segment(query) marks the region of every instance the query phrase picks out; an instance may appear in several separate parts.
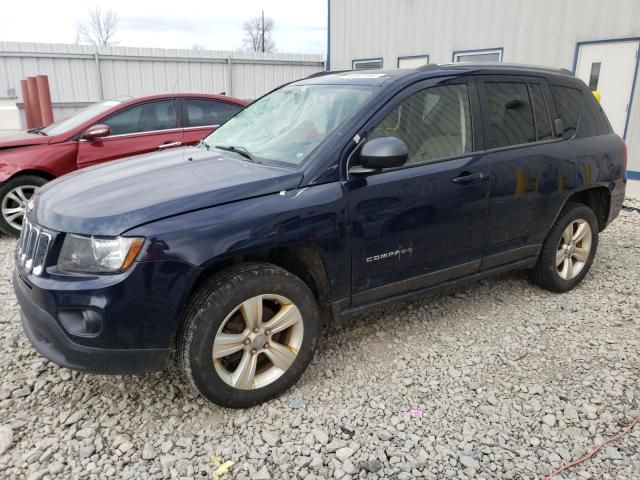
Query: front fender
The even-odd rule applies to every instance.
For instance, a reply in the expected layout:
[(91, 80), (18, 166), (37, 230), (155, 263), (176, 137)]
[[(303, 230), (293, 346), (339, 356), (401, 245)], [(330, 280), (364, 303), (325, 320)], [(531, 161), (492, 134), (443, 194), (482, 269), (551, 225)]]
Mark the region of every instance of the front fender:
[(230, 203), (175, 216), (149, 223), (130, 230), (125, 234), (145, 236), (148, 240), (140, 260), (172, 259), (187, 262), (202, 269), (233, 257), (264, 252), (275, 248), (304, 245), (313, 245), (321, 256), (327, 272), (331, 292), (348, 292), (350, 283), (350, 253), (347, 235), (346, 202), (341, 185), (337, 181)]
[(44, 144), (29, 146), (19, 146), (0, 150), (0, 182), (4, 182), (23, 171), (35, 172), (39, 171), (44, 173), (50, 177), (57, 177), (75, 170), (76, 164), (77, 142), (66, 142), (58, 144)]

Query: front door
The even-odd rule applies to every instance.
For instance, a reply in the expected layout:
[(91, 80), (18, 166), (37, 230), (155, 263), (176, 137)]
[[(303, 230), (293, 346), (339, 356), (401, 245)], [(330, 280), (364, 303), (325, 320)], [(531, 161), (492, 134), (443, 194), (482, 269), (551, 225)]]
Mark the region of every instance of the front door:
[(592, 91), (599, 91), (601, 95), (601, 104), (615, 132), (624, 138), (631, 102), (631, 98), (640, 44), (640, 40), (612, 42), (580, 44), (576, 69), (576, 76), (583, 80), (589, 86)]
[[(481, 154), (474, 154), (474, 125), (480, 125), (472, 108), (473, 87), (460, 79), (436, 79), (411, 86), (397, 96), (364, 127), (360, 136), (371, 138), (389, 136), (400, 138), (407, 144), (409, 152), (407, 164), (403, 167), (364, 176), (350, 175), (346, 183), (351, 232), (352, 258), (352, 302), (354, 306), (373, 302), (379, 299), (420, 289), (477, 271), (482, 254), (487, 213), (490, 167)], [(357, 149), (349, 160), (349, 168), (357, 164)]]
[(183, 144), (183, 132), (178, 122), (175, 99), (163, 99), (141, 103), (119, 111), (96, 123), (102, 123), (110, 127), (111, 132), (109, 136), (92, 140), (80, 140), (79, 144), (77, 161), (78, 169), (103, 162), (135, 155), (169, 149)]

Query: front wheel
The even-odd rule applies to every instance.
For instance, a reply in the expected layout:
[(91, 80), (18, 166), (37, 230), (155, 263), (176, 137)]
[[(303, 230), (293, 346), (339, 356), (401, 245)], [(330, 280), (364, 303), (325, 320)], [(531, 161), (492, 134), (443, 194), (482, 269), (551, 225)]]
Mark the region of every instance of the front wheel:
[(593, 262), (598, 247), (598, 224), (593, 210), (584, 204), (569, 204), (561, 213), (546, 239), (536, 265), (531, 272), (531, 277), (534, 282), (546, 289), (560, 293), (573, 289), (587, 274)]
[(320, 330), (320, 314), (313, 294), (302, 280), (283, 269), (271, 264), (258, 262), (231, 267), (214, 276), (199, 289), (190, 302), (178, 343), (178, 357), (182, 369), (195, 388), (211, 402), (230, 408), (245, 408), (273, 398), (294, 384), (302, 374), (313, 357)]
[(42, 177), (31, 175), (24, 175), (15, 177), (0, 185), (0, 231), (6, 234), (14, 236), (19, 236), (28, 202), (38, 189), (48, 181)]

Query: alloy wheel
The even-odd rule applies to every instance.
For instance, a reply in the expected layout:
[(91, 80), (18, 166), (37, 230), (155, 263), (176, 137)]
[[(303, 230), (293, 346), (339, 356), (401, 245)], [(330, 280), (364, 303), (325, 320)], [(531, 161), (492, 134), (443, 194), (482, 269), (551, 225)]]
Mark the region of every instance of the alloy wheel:
[(1, 211), (3, 217), (8, 225), (17, 230), (21, 230), (24, 217), (29, 199), (35, 194), (39, 187), (32, 185), (21, 185), (11, 190), (2, 198)]
[(559, 276), (565, 280), (570, 280), (574, 278), (581, 272), (589, 258), (592, 242), (592, 232), (589, 223), (583, 219), (576, 219), (569, 224), (565, 229), (559, 243), (556, 255), (556, 266)]
[(237, 389), (250, 390), (263, 387), (272, 383), (285, 373), (295, 360), (302, 345), (304, 332), (303, 319), (299, 310), (292, 301), (285, 297), (273, 294), (255, 296), (237, 305), (221, 324), (214, 340), (212, 355), (215, 370), (225, 383)]

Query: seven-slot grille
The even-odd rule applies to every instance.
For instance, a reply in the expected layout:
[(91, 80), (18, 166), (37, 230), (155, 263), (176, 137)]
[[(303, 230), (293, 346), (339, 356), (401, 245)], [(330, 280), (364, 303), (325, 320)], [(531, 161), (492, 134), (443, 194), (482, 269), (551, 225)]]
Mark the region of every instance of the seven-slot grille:
[(40, 276), (43, 272), (47, 255), (52, 239), (52, 235), (41, 227), (28, 220), (25, 216), (23, 221), (20, 238), (18, 244), (18, 260), (28, 272), (33, 272), (34, 275)]

